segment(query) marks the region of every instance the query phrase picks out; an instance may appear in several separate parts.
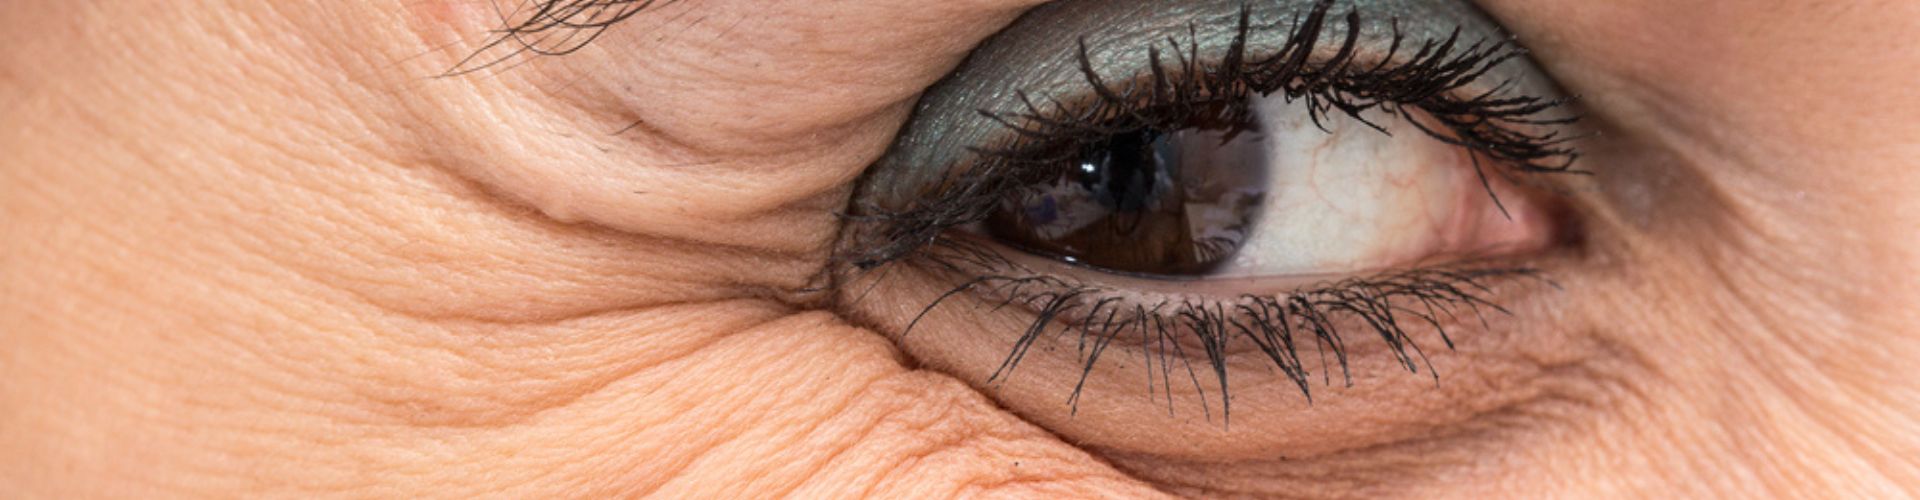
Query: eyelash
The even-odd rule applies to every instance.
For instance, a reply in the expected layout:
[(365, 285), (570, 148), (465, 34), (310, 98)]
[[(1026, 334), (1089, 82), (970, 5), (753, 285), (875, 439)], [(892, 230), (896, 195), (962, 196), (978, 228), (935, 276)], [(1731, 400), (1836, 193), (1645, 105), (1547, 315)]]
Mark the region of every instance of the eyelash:
[(1185, 332), (1200, 344), (1221, 388), (1223, 416), (1231, 412), (1226, 371), (1227, 342), (1237, 334), (1248, 338), (1312, 402), (1311, 375), (1292, 336), (1297, 332), (1309, 335), (1320, 360), (1323, 384), (1332, 383), (1325, 355), (1332, 352), (1346, 386), (1352, 386), (1346, 343), (1335, 318), (1339, 314), (1359, 321), (1384, 341), (1400, 366), (1415, 374), (1423, 364), (1438, 382), (1438, 373), (1402, 324), (1401, 314), (1434, 328), (1448, 349), (1455, 346), (1444, 325), (1469, 313), (1485, 327), (1484, 308), (1503, 315), (1511, 312), (1489, 299), (1491, 280), (1527, 277), (1554, 288), (1559, 286), (1532, 268), (1416, 269), (1307, 286), (1279, 296), (1243, 294), (1229, 300), (1160, 300), (1149, 305), (1113, 295), (1107, 287), (1033, 271), (1008, 259), (997, 250), (966, 239), (942, 236), (914, 256), (917, 265), (943, 274), (972, 277), (940, 295), (916, 314), (899, 336), (904, 340), (936, 308), (959, 294), (987, 290), (992, 311), (1016, 304), (1031, 310), (1035, 317), (986, 383), (992, 384), (1009, 378), (1028, 350), (1056, 321), (1069, 320), (1056, 331), (1059, 336), (1078, 331), (1077, 352), (1083, 361), (1080, 377), (1067, 402), (1076, 414), (1083, 386), (1106, 347), (1124, 336), (1137, 333), (1148, 379), (1149, 398), (1153, 395), (1154, 361), (1157, 356), (1169, 413), (1173, 412), (1169, 354), (1184, 367), (1210, 419), (1205, 393), (1177, 334)]
[[(1251, 15), (1244, 6), (1238, 19), (1237, 35), (1219, 64), (1202, 64), (1196, 45), (1169, 38), (1148, 46), (1151, 65), (1148, 82), (1115, 89), (1094, 70), (1083, 37), (1077, 61), (1090, 89), (1089, 98), (1070, 103), (1048, 98), (1043, 106), (1024, 92), (1016, 92), (1022, 112), (979, 111), (1008, 129), (1008, 138), (998, 145), (970, 147), (978, 160), (973, 169), (930, 188), (920, 206), (897, 212), (864, 205), (848, 218), (855, 231), (838, 258), (864, 272), (907, 257), (927, 268), (968, 279), (923, 308), (901, 337), (950, 297), (984, 288), (1001, 298), (994, 309), (1016, 303), (1033, 310), (1035, 318), (988, 382), (1004, 381), (1046, 329), (1065, 317), (1059, 335), (1078, 330), (1083, 373), (1068, 402), (1076, 412), (1081, 390), (1105, 347), (1123, 335), (1139, 334), (1152, 394), (1153, 360), (1157, 354), (1171, 412), (1169, 348), (1191, 377), (1205, 410), (1206, 395), (1174, 332), (1187, 332), (1202, 346), (1221, 389), (1223, 416), (1230, 411), (1226, 373), (1225, 344), (1236, 335), (1247, 337), (1311, 400), (1310, 374), (1298, 355), (1292, 334), (1309, 332), (1320, 355), (1323, 382), (1331, 383), (1324, 354), (1331, 349), (1347, 385), (1351, 383), (1345, 344), (1332, 319), (1337, 314), (1363, 323), (1382, 338), (1402, 367), (1417, 374), (1416, 357), (1433, 369), (1396, 317), (1404, 313), (1435, 328), (1449, 349), (1454, 345), (1442, 325), (1463, 307), (1479, 318), (1483, 307), (1505, 314), (1507, 310), (1488, 300), (1488, 280), (1526, 276), (1553, 285), (1532, 268), (1412, 270), (1303, 288), (1282, 296), (1243, 295), (1228, 301), (1165, 300), (1150, 306), (1109, 294), (1106, 288), (1024, 269), (989, 247), (946, 234), (949, 229), (983, 220), (998, 201), (1028, 184), (1058, 175), (1060, 160), (1105, 137), (1147, 127), (1172, 127), (1200, 119), (1244, 124), (1249, 96), (1279, 93), (1289, 100), (1304, 99), (1316, 125), (1329, 112), (1340, 112), (1385, 133), (1360, 115), (1376, 109), (1405, 120), (1432, 138), (1467, 149), (1488, 196), (1494, 196), (1480, 160), (1483, 156), (1517, 173), (1587, 173), (1571, 168), (1579, 154), (1556, 129), (1579, 118), (1549, 116), (1569, 101), (1509, 95), (1511, 80), (1464, 99), (1456, 96), (1501, 63), (1525, 54), (1507, 41), (1458, 45), (1459, 29), (1443, 41), (1426, 41), (1405, 62), (1393, 63), (1405, 40), (1396, 23), (1386, 57), (1366, 68), (1354, 63), (1361, 22), (1357, 9), (1346, 14), (1347, 35), (1332, 58), (1311, 63), (1333, 2), (1324, 0), (1298, 22), (1280, 50), (1264, 60), (1245, 57)], [(1175, 72), (1170, 73), (1159, 43), (1170, 46)], [(1421, 124), (1413, 110), (1425, 111), (1439, 126)], [(1393, 302), (1407, 300), (1418, 310)]]

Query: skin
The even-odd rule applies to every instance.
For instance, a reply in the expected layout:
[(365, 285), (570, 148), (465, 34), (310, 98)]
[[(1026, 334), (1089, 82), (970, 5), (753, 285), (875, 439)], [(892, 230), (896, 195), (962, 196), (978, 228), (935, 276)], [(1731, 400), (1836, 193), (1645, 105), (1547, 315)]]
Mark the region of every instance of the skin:
[[(1395, 422), (1397, 448), (1316, 436), (1308, 424), (1269, 428), (1276, 442), (1320, 443), (1291, 463), (1232, 456), (1228, 468), (1076, 445), (1061, 435), (1126, 430), (1124, 416), (1068, 422), (1017, 408), (1023, 395), (976, 390), (978, 380), (896, 347), (870, 308), (852, 312), (820, 287), (854, 177), (882, 154), (916, 97), (978, 42), (1030, 6), (1023, 0), (803, 2), (691, 0), (628, 20), (582, 51), (509, 68), (441, 79), (498, 22), (488, 2), (100, 3), (27, 0), (0, 4), (0, 11), (0, 321), (0, 486), (23, 497), (282, 496), (947, 496), (1134, 496), (1262, 492), (1301, 496), (1897, 496), (1920, 487), (1920, 384), (1910, 375), (1920, 333), (1920, 214), (1920, 94), (1911, 90), (1920, 61), (1920, 2), (1487, 0), (1483, 7), (1526, 41), (1544, 68), (1586, 103), (1602, 138), (1583, 161), (1607, 178), (1580, 195), (1590, 245), (1556, 266), (1568, 293), (1495, 328), (1531, 332), (1437, 356), (1468, 381), (1524, 380), (1553, 368), (1555, 402), (1511, 415), (1512, 433), (1419, 435), (1460, 421), (1461, 401), (1420, 382), (1366, 384), (1326, 403)], [(1505, 354), (1512, 370), (1464, 368), (1468, 359)]]

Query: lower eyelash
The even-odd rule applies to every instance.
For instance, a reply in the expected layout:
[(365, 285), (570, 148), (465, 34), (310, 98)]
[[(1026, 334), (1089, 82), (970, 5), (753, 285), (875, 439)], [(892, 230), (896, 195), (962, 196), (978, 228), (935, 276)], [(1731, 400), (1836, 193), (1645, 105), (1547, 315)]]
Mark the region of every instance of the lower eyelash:
[(1212, 413), (1198, 372), (1194, 371), (1185, 347), (1199, 345), (1221, 390), (1223, 418), (1231, 412), (1227, 367), (1230, 342), (1243, 338), (1283, 372), (1311, 404), (1313, 372), (1301, 354), (1309, 341), (1317, 357), (1322, 385), (1332, 385), (1331, 370), (1337, 367), (1346, 386), (1352, 384), (1347, 347), (1341, 324), (1363, 324), (1383, 341), (1400, 366), (1415, 374), (1423, 364), (1437, 382), (1438, 374), (1404, 326), (1412, 321), (1432, 327), (1449, 350), (1455, 346), (1444, 325), (1469, 312), (1485, 326), (1484, 310), (1507, 315), (1509, 310), (1491, 301), (1490, 280), (1528, 278), (1554, 285), (1532, 268), (1414, 269), (1303, 287), (1278, 297), (1244, 294), (1229, 300), (1162, 300), (1150, 304), (1120, 296), (1108, 288), (1029, 270), (1003, 256), (998, 249), (964, 239), (944, 236), (912, 257), (911, 263), (938, 273), (972, 276), (923, 307), (900, 335), (904, 340), (927, 315), (953, 297), (969, 293), (989, 298), (995, 310), (1014, 304), (1030, 309), (1035, 317), (987, 381), (988, 385), (1009, 379), (1031, 346), (1051, 330), (1055, 336), (1077, 332), (1077, 353), (1083, 364), (1080, 377), (1067, 401), (1076, 414), (1084, 385), (1108, 345), (1135, 336), (1148, 374), (1149, 398), (1154, 397), (1155, 364), (1170, 413), (1173, 409), (1171, 382), (1176, 361), (1190, 378), (1209, 419)]

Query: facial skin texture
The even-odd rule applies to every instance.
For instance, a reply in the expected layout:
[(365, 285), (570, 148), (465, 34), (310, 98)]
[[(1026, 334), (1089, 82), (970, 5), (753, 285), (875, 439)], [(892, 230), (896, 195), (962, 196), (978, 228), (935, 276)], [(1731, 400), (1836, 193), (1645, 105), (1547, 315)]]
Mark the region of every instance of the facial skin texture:
[[(918, 93), (1028, 6), (1022, 0), (686, 1), (629, 19), (578, 53), (441, 79), (498, 21), (487, 1), (162, 3), (19, 0), (0, 5), (0, 315), (0, 488), (22, 497), (312, 495), (407, 497), (659, 495), (665, 497), (1224, 494), (1245, 491), (1302, 496), (1895, 496), (1920, 486), (1920, 389), (1910, 366), (1920, 355), (1920, 216), (1919, 77), (1920, 2), (1487, 0), (1485, 9), (1521, 37), (1603, 133), (1582, 161), (1605, 177), (1580, 194), (1588, 245), (1557, 268), (1566, 293), (1520, 314), (1509, 363), (1558, 382), (1529, 398), (1554, 400), (1503, 416), (1498, 432), (1395, 436), (1401, 446), (1330, 446), (1324, 454), (1209, 466), (1085, 450), (1005, 409), (968, 379), (918, 365), (885, 335), (845, 316), (818, 287), (854, 177), (883, 152)], [(1432, 385), (1402, 376), (1357, 389), (1385, 393)], [(1452, 418), (1383, 403), (1382, 419)], [(1476, 354), (1439, 352), (1438, 363), (1462, 364)], [(1490, 367), (1460, 380), (1504, 380)], [(1446, 392), (1417, 396), (1447, 409)]]

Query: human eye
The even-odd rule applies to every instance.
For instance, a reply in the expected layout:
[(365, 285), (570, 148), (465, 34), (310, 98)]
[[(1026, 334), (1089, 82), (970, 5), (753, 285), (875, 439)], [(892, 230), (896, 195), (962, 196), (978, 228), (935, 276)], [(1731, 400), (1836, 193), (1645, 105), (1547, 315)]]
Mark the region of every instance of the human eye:
[[(923, 98), (891, 150), (872, 167), (856, 191), (842, 248), (844, 308), (894, 335), (910, 356), (985, 388), (1012, 409), (1079, 442), (1124, 453), (1199, 455), (1198, 447), (1254, 456), (1281, 445), (1341, 449), (1408, 429), (1390, 424), (1357, 427), (1339, 440), (1297, 436), (1315, 424), (1301, 416), (1395, 421), (1377, 414), (1382, 405), (1432, 399), (1377, 387), (1386, 368), (1438, 377), (1433, 357), (1467, 331), (1492, 329), (1509, 299), (1548, 293), (1554, 287), (1543, 265), (1568, 246), (1571, 208), (1557, 194), (1577, 180), (1574, 120), (1565, 98), (1500, 28), (1468, 4), (1449, 0), (1097, 2), (1057, 2), (1031, 12), (985, 44)], [(1170, 444), (1163, 435), (1137, 433), (1142, 413), (1190, 440)], [(1348, 398), (1315, 398), (1323, 388), (1341, 389)], [(1214, 421), (1219, 430), (1189, 430), (1198, 422)]]

